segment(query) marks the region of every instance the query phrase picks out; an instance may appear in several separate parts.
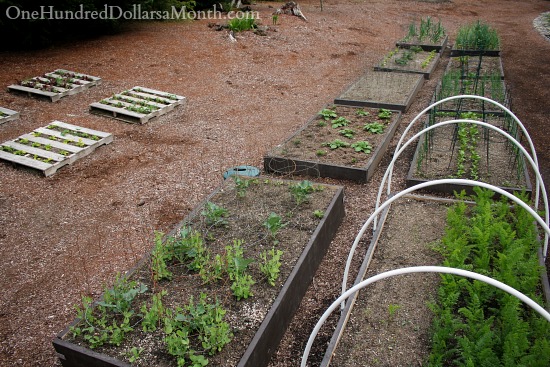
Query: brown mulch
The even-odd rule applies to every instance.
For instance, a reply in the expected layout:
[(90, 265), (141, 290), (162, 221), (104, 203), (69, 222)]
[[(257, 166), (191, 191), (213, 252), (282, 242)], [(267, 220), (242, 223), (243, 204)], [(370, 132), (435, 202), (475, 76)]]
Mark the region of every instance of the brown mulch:
[[(307, 22), (292, 16), (280, 15), (276, 26), (263, 37), (249, 32), (236, 35), (238, 42), (231, 42), (225, 31), (217, 32), (208, 27), (208, 20), (177, 23), (134, 23), (122, 33), (31, 52), (0, 53), (0, 85), (6, 87), (23, 79), (61, 68), (103, 77), (103, 84), (84, 93), (67, 97), (56, 103), (0, 92), (0, 106), (21, 112), (21, 119), (0, 125), (0, 141), (8, 140), (57, 120), (115, 134), (115, 141), (47, 178), (1, 161), (0, 171), (0, 366), (58, 366), (51, 339), (75, 317), (74, 307), (85, 293), (96, 298), (117, 273), (127, 270), (151, 249), (154, 230), (168, 231), (221, 182), (223, 171), (239, 163), (261, 166), (263, 154), (279, 144), (389, 52), (411, 21), (427, 15), (440, 18), (453, 38), (459, 25), (479, 19), (487, 20), (501, 34), (504, 74), (513, 99), (512, 109), (531, 131), (544, 178), (550, 183), (550, 150), (548, 146), (550, 44), (531, 24), (539, 14), (550, 9), (550, 2), (542, 0), (515, 2), (466, 0), (451, 2), (384, 1), (364, 2), (337, 0), (325, 3), (321, 13), (318, 1), (299, 2)], [(297, 366), (313, 324), (338, 294), (347, 251), (362, 224), (372, 211), (377, 187), (388, 161), (389, 153), (370, 183), (363, 185), (324, 179), (319, 181), (346, 185), (346, 211), (347, 215), (270, 366)], [(188, 104), (144, 125), (133, 125), (88, 113), (89, 104), (138, 85), (186, 96)], [(433, 79), (425, 83), (398, 130), (397, 139), (407, 124), (428, 102), (446, 63), (441, 64)], [(282, 3), (259, 3), (252, 6), (261, 13), (264, 24), (271, 25), (271, 13)], [(402, 187), (412, 150), (398, 162), (396, 188)], [(320, 346), (313, 357), (317, 362), (323, 350)]]

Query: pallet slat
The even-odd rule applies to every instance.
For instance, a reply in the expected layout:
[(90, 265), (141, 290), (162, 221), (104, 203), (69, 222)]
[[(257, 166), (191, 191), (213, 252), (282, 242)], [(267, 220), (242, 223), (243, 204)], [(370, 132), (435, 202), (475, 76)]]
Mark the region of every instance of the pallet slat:
[(0, 107), (0, 125), (9, 121), (14, 120), (19, 118), (20, 113), (6, 108)]

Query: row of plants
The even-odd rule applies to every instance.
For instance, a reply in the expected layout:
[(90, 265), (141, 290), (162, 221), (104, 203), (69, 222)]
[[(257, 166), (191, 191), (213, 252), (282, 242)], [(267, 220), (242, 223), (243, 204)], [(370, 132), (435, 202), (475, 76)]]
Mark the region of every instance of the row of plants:
[(450, 58), (447, 70), (450, 71), (460, 71), (462, 78), (473, 79), (477, 79), (486, 77), (500, 73), (502, 79), (504, 76), (500, 57), (496, 57), (481, 55), (470, 56), (468, 55), (461, 55), (463, 56), (452, 57)]
[(439, 19), (437, 23), (429, 16), (425, 18), (421, 18), (418, 27), (416, 22), (411, 22), (408, 27), (406, 36), (399, 42), (407, 43), (426, 44), (439, 44), (446, 36), (446, 30)]
[[(485, 283), (463, 279), (450, 275), (442, 275), (437, 301), (430, 305), (434, 315), (432, 343), (429, 366), (550, 366), (550, 324), (516, 298)], [(492, 199), (494, 192), (475, 188), (476, 195), (470, 199), (475, 201), (475, 206), (471, 207), (462, 200), (448, 210), (447, 225), (444, 237), (434, 248), (444, 256), (444, 266), (469, 270), (489, 276), (518, 290), (543, 305), (540, 281), (540, 268), (537, 252), (540, 245), (533, 219), (527, 211), (518, 206), (511, 206), (506, 198), (496, 201)], [(458, 199), (466, 199), (463, 193)], [(526, 201), (526, 195), (521, 198)]]
[(389, 67), (390, 62), (394, 67), (403, 67), (409, 65), (413, 68), (426, 69), (437, 55), (437, 50), (425, 51), (419, 46), (412, 46), (408, 48), (402, 48), (398, 47), (388, 53), (383, 59), (380, 64), (381, 67)]
[(464, 25), (458, 29), (455, 41), (454, 48), (458, 50), (473, 50), (483, 52), (500, 50), (500, 38), (497, 31), (488, 24), (478, 19), (477, 21)]
[[(77, 310), (80, 321), (71, 328), (70, 337), (72, 341), (127, 362), (150, 366), (157, 365), (159, 350), (171, 357), (161, 356), (162, 363), (180, 366), (230, 365), (225, 354), (230, 354), (249, 341), (245, 328), (251, 328), (249, 310), (276, 297), (281, 276), (287, 276), (301, 251), (294, 246), (309, 235), (323, 217), (326, 203), (332, 192), (307, 180), (293, 183), (268, 179), (255, 179), (233, 176), (225, 188), (209, 199), (199, 211), (195, 211), (174, 235), (166, 236), (157, 232), (153, 250), (147, 260), (128, 277), (119, 277), (113, 287), (106, 287), (101, 300), (94, 303), (91, 298), (85, 296)], [(266, 189), (277, 192), (272, 203), (266, 202)], [(229, 349), (223, 347), (230, 343), (234, 346)], [(142, 340), (154, 340), (145, 345)]]
[(283, 157), (298, 157), (302, 159), (328, 161), (338, 164), (344, 164), (352, 166), (364, 164), (369, 158), (369, 156), (376, 147), (394, 117), (394, 112), (388, 109), (358, 108), (339, 106), (333, 106), (322, 109), (315, 118), (302, 130), (277, 149), (277, 154)]
[(46, 73), (41, 76), (31, 78), (20, 81), (19, 85), (40, 90), (56, 93), (60, 93), (69, 90), (97, 81), (99, 79), (88, 75), (82, 74), (60, 69), (50, 73)]

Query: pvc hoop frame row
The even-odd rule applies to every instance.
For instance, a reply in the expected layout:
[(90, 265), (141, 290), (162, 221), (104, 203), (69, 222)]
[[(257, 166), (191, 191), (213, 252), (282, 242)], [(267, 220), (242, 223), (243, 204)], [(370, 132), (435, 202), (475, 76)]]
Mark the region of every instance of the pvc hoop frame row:
[(437, 266), (419, 266), (417, 267), (412, 267), (397, 269), (378, 274), (357, 284), (345, 292), (337, 299), (330, 306), (321, 317), (315, 326), (309, 338), (302, 356), (301, 367), (306, 367), (307, 361), (313, 342), (321, 327), (335, 309), (348, 298), (356, 292), (377, 281), (394, 276), (398, 275), (416, 273), (424, 273), (428, 272), (435, 273), (442, 273), (458, 275), (480, 281), (496, 287), (518, 298), (532, 308), (542, 316), (550, 323), (550, 314), (546, 310), (524, 294), (509, 286), (497, 280), (477, 273), (461, 269)]

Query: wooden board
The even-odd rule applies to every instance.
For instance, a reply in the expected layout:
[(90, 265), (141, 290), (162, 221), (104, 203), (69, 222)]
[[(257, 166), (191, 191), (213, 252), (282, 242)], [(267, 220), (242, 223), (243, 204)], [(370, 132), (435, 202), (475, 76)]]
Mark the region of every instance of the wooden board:
[(21, 83), (8, 86), (8, 91), (15, 93), (36, 97), (49, 99), (52, 102), (58, 101), (63, 97), (76, 94), (86, 90), (101, 83), (101, 78), (89, 75), (61, 69), (57, 69), (52, 72), (46, 73), (44, 75), (35, 77), (22, 81)]
[(0, 125), (9, 121), (14, 120), (19, 118), (20, 113), (6, 108), (0, 107)]
[(90, 104), (90, 112), (115, 118), (126, 122), (144, 124), (150, 120), (171, 111), (177, 106), (185, 104), (186, 98), (181, 96), (143, 87), (136, 86), (129, 90), (114, 95), (99, 102)]
[(0, 159), (41, 171), (46, 176), (51, 176), (60, 168), (77, 160), (89, 154), (99, 146), (111, 143), (113, 139), (112, 134), (94, 130), (58, 121), (54, 121), (47, 126), (36, 129), (31, 133), (22, 135), (15, 139), (0, 144)]

